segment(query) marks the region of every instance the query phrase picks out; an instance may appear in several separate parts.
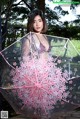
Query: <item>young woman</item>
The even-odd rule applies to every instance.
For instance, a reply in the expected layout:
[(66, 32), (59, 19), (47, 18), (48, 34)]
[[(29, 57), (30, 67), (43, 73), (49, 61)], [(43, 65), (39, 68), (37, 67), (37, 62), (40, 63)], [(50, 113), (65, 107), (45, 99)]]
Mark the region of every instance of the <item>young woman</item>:
[[(63, 99), (63, 98), (65, 99), (67, 95), (66, 91), (65, 93), (66, 88), (65, 84), (66, 82), (66, 78), (68, 77), (67, 73), (65, 77), (64, 75), (63, 77), (61, 69), (57, 68), (56, 63), (55, 63), (53, 58), (49, 55), (50, 47), (49, 41), (44, 33), (45, 33), (47, 29), (47, 25), (43, 14), (41, 10), (35, 9), (34, 9), (29, 16), (27, 27), (27, 29), (28, 35), (24, 38), (23, 43), (22, 52), (23, 59), (23, 63), (21, 63), (20, 70), (19, 68), (18, 71), (19, 73), (19, 70), (22, 71), (25, 78), (21, 78), (22, 74), (18, 76), (19, 75), (16, 75), (16, 79), (19, 79), (20, 82), (20, 79), (23, 84), (23, 80), (26, 85), (30, 85), (33, 86), (28, 90), (26, 87), (24, 90), (24, 95), (22, 98), (22, 93), (21, 95), (19, 91), (19, 98), (25, 103), (26, 107), (30, 107), (33, 111), (32, 110), (33, 114), (32, 115), (39, 118), (40, 115), (41, 119), (45, 115), (47, 119), (49, 114), (50, 117), (49, 111), (53, 109), (55, 107), (52, 105), (56, 105), (57, 101)], [(16, 85), (17, 80), (14, 82)], [(31, 84), (28, 82), (31, 81)], [(16, 72), (17, 74), (17, 71)], [(25, 96), (26, 95), (28, 96)]]
[(43, 14), (41, 10), (35, 9), (34, 9), (29, 16), (28, 21), (27, 28), (27, 32), (32, 32), (30, 36), (30, 33), (28, 37), (30, 39), (25, 41), (23, 46), (23, 50), (25, 53), (29, 53), (30, 51), (30, 45), (34, 43), (35, 43), (35, 48), (39, 54), (40, 54), (44, 53), (42, 52), (47, 53), (43, 51), (49, 51), (50, 49), (49, 43), (47, 37), (42, 33), (45, 33), (47, 30), (47, 26), (46, 21)]

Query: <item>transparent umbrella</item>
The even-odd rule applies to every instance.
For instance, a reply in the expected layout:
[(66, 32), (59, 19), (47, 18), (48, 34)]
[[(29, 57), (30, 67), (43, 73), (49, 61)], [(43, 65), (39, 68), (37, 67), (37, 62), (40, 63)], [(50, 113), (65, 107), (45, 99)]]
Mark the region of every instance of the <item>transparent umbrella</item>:
[(76, 107), (80, 106), (80, 65), (80, 60), (79, 51), (76, 50), (76, 48), (72, 42), (67, 38), (60, 37), (47, 35), (45, 34), (41, 34), (43, 39), (44, 40), (48, 40), (50, 46), (48, 50), (46, 50), (44, 45), (42, 45), (38, 36), (34, 33), (30, 32), (23, 37), (12, 44), (0, 52), (0, 65), (1, 79), (0, 83), (1, 83), (0, 89), (2, 94), (5, 98), (10, 104), (16, 112), (16, 113), (20, 113), (26, 116), (26, 117), (30, 116), (39, 115), (41, 118), (45, 116), (45, 118), (50, 118), (53, 114), (55, 112), (63, 111), (71, 109), (73, 110)]

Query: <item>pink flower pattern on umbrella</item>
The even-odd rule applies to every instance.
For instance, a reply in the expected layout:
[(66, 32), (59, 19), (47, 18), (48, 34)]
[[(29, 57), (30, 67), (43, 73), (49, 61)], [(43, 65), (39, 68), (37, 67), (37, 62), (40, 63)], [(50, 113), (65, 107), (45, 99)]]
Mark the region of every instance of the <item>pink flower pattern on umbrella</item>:
[[(39, 108), (43, 111), (41, 112), (45, 112), (46, 115), (48, 111), (54, 108), (54, 106), (57, 102), (59, 100), (66, 99), (66, 98), (68, 94), (66, 93), (65, 92), (66, 88), (65, 83), (66, 85), (66, 79), (68, 76), (67, 71), (64, 76), (60, 68), (57, 67), (55, 62), (54, 61), (52, 57), (49, 57), (49, 58), (45, 60), (44, 58), (40, 58), (38, 59), (34, 57), (34, 59), (28, 56), (23, 58), (25, 59), (21, 62), (20, 67), (16, 67), (16, 69), (11, 71), (10, 75), (13, 77), (12, 80), (14, 84), (14, 88), (18, 88), (17, 91), (19, 98), (23, 101), (23, 105), (24, 104), (22, 108), (26, 107), (25, 106), (37, 109)], [(15, 93), (14, 90), (13, 93)]]

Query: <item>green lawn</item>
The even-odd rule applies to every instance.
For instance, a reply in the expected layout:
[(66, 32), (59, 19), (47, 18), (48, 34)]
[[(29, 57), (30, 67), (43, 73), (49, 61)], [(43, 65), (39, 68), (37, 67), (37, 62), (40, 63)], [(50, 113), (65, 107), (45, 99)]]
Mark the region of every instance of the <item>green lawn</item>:
[(65, 55), (67, 57), (75, 57), (79, 55), (80, 53), (80, 40), (70, 40), (72, 41), (68, 40), (68, 41), (65, 39), (60, 40), (58, 39), (54, 40), (54, 38), (51, 42), (52, 49), (51, 50), (51, 54), (59, 56), (64, 56)]

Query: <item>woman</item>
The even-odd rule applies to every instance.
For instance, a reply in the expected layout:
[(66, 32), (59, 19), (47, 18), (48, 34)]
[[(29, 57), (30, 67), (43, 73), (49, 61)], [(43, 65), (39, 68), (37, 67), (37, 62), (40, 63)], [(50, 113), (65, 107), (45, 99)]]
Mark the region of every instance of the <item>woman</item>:
[[(68, 76), (66, 72), (66, 76), (63, 75), (61, 69), (57, 67), (55, 62), (53, 58), (49, 55), (50, 47), (47, 37), (42, 33), (45, 33), (47, 29), (46, 21), (45, 20), (43, 14), (41, 10), (36, 9), (34, 10), (33, 10), (29, 16), (27, 28), (28, 34), (23, 40), (22, 55), (22, 59), (23, 59), (20, 64), (20, 65), (21, 66), (14, 71), (13, 70), (11, 74), (13, 77), (14, 86), (23, 86), (26, 88), (23, 88), (17, 91), (18, 97), (22, 100), (23, 104), (22, 110), (27, 110), (26, 112), (26, 116), (27, 115), (38, 118), (44, 118), (46, 117), (48, 119), (48, 116), (50, 116), (50, 110), (52, 110), (56, 104), (58, 100), (60, 101), (64, 98), (65, 100), (68, 94), (65, 92), (66, 88), (65, 83), (66, 83), (66, 79)], [(26, 111), (22, 112), (24, 113)]]
[[(27, 53), (29, 53), (30, 49), (29, 51), (30, 47), (30, 42), (32, 45), (32, 42), (35, 42), (35, 46), (37, 49), (38, 53), (44, 52), (45, 51), (49, 51), (50, 49), (48, 40), (46, 36), (42, 34), (45, 33), (47, 30), (47, 26), (46, 21), (43, 14), (41, 10), (35, 9), (34, 9), (29, 16), (28, 21), (27, 28), (27, 32), (32, 32), (32, 36), (28, 36), (30, 37), (28, 38), (32, 40), (26, 40), (26, 42), (24, 42), (23, 49), (24, 47), (23, 51)], [(31, 37), (33, 38), (30, 38)]]

